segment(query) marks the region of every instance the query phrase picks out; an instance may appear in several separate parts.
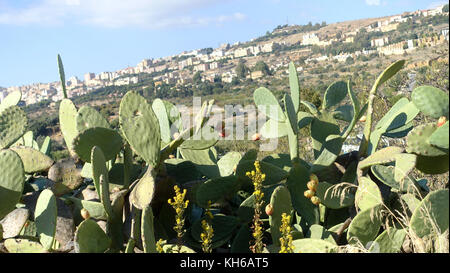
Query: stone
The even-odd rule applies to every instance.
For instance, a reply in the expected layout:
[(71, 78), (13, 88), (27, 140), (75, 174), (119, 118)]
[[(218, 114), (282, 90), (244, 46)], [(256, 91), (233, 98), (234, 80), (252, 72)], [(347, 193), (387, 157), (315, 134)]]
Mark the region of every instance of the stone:
[(49, 169), (48, 174), (48, 178), (55, 183), (52, 190), (56, 196), (60, 196), (70, 192), (79, 187), (83, 183), (83, 179), (81, 175), (81, 169), (77, 168), (74, 161), (71, 159), (64, 159), (57, 162)]
[(28, 209), (24, 208), (17, 208), (11, 212), (0, 221), (0, 225), (2, 225), (3, 231), (3, 237), (4, 239), (11, 238), (18, 236), (24, 225), (28, 219), (30, 215), (30, 213)]

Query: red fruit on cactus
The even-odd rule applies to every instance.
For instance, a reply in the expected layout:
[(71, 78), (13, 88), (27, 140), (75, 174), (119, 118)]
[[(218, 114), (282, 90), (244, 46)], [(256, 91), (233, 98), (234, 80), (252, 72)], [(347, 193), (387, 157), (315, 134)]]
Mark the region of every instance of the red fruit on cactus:
[(271, 216), (273, 213), (273, 206), (270, 204), (269, 204), (265, 207), (265, 211), (268, 216)]
[(444, 116), (443, 116), (439, 118), (437, 125), (437, 127), (439, 127), (443, 125), (447, 122), (447, 118)]
[(252, 138), (253, 141), (257, 141), (261, 139), (261, 135), (258, 133), (257, 133), (253, 135)]

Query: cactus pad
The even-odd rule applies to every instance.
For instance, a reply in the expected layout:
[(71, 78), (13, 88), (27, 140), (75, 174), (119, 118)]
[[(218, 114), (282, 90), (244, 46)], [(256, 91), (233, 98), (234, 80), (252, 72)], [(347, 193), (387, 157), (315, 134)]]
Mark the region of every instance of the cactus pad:
[(114, 130), (100, 127), (95, 127), (87, 129), (79, 134), (73, 141), (73, 146), (74, 150), (83, 161), (87, 162), (91, 162), (91, 151), (94, 146), (100, 147), (104, 152), (105, 158), (107, 161), (115, 158), (123, 146), (123, 142), (122, 138), (118, 132)]
[(366, 208), (359, 212), (353, 219), (348, 228), (347, 239), (350, 244), (355, 244), (359, 242), (366, 247), (368, 243), (374, 240), (377, 236), (379, 232), (381, 225), (382, 221), (381, 212), (381, 205), (377, 205), (373, 207)]
[(46, 171), (53, 165), (54, 161), (49, 157), (38, 150), (28, 147), (15, 147), (10, 149), (14, 151), (19, 155), (23, 163), (25, 172), (28, 173), (32, 173)]
[(442, 150), (433, 146), (428, 143), (428, 138), (436, 131), (437, 127), (435, 124), (426, 124), (420, 125), (414, 128), (408, 135), (406, 140), (407, 142), (407, 146), (406, 150), (410, 153), (413, 153), (424, 156), (441, 156), (449, 153)]
[(56, 199), (54, 195), (50, 189), (44, 189), (39, 196), (36, 204), (35, 215), (35, 220), (37, 231), (39, 238), (40, 242), (44, 248), (48, 250), (51, 249), (54, 243), (56, 231), (57, 209)]
[(104, 253), (109, 248), (111, 244), (111, 240), (100, 227), (96, 222), (90, 219), (87, 219), (81, 222), (76, 231), (75, 236), (75, 241), (78, 245), (78, 253)]
[(272, 92), (265, 88), (261, 87), (254, 91), (254, 99), (255, 103), (260, 111), (271, 119), (273, 119), (280, 122), (284, 122), (286, 119), (286, 117), (278, 102), (278, 101), (272, 93)]
[(441, 90), (437, 88), (430, 86), (421, 86), (414, 89), (411, 95), (412, 101), (416, 105), (418, 109), (426, 115), (436, 119), (442, 116), (448, 117), (449, 113), (449, 99), (448, 94)]
[(106, 119), (96, 110), (93, 108), (89, 106), (84, 106), (79, 109), (76, 119), (77, 127), (77, 132), (81, 132), (89, 128), (97, 127), (110, 128), (110, 126)]
[(72, 144), (74, 140), (78, 133), (77, 128), (77, 110), (75, 106), (71, 100), (67, 99), (63, 99), (60, 104), (59, 112), (59, 116), (60, 128), (62, 133), (64, 137), (65, 142), (69, 150), (73, 154), (73, 148)]
[(424, 198), (416, 209), (415, 209), (410, 221), (410, 227), (418, 237), (422, 238), (427, 235), (432, 234), (443, 234), (449, 227), (449, 190), (447, 189), (445, 190), (438, 190), (430, 193)]
[(14, 143), (24, 134), (27, 124), (27, 119), (25, 114), (22, 109), (17, 106), (12, 106), (3, 110), (0, 116), (0, 149), (6, 148)]
[(280, 229), (282, 222), (282, 214), (285, 213), (290, 216), (292, 210), (293, 210), (290, 193), (286, 186), (278, 186), (273, 192), (271, 197), (270, 202), (273, 208), (273, 213), (269, 216), (269, 220), (272, 240), (275, 245), (280, 245), (280, 240), (279, 240), (282, 236)]
[(143, 97), (133, 92), (128, 92), (123, 98), (120, 104), (119, 114), (119, 118), (121, 129), (126, 139), (135, 153), (142, 157), (147, 163), (153, 166), (159, 163), (159, 153), (161, 145), (161, 136), (160, 127), (158, 120), (151, 107)]
[(7, 215), (10, 211), (14, 210), (16, 205), (19, 201), (22, 195), (23, 190), (25, 181), (24, 170), (23, 164), (19, 156), (14, 152), (10, 150), (0, 150), (0, 169), (2, 170), (0, 174), (0, 198), (1, 202), (0, 211), (0, 219)]

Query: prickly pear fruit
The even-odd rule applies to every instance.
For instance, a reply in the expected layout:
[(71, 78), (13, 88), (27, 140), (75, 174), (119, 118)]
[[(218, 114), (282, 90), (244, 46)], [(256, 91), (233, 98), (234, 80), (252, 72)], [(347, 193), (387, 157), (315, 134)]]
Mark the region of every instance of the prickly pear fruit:
[(261, 139), (261, 134), (257, 133), (253, 135), (252, 138), (253, 141), (257, 141)]
[(304, 192), (304, 196), (309, 199), (310, 199), (315, 196), (313, 195), (315, 194), (314, 191), (310, 190), (308, 190)]
[(311, 198), (311, 202), (315, 205), (319, 205), (321, 202), (320, 198), (316, 196), (312, 196)]
[(445, 116), (441, 116), (438, 121), (437, 126), (438, 127), (440, 127), (446, 123), (447, 119)]
[(265, 207), (265, 211), (268, 216), (271, 216), (273, 213), (273, 207), (270, 203)]
[(85, 220), (90, 218), (90, 214), (88, 210), (84, 208), (82, 208), (80, 212), (81, 215)]
[(316, 180), (312, 180), (308, 182), (307, 185), (308, 189), (314, 192), (315, 192), (317, 188), (318, 182), (314, 181)]

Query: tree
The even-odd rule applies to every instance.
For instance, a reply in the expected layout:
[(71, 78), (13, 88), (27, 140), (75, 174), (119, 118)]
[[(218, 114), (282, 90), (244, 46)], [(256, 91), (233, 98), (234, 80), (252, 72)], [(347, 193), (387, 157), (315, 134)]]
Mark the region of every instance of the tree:
[(259, 71), (263, 72), (264, 75), (271, 75), (271, 73), (270, 69), (267, 64), (263, 61), (258, 61), (253, 68), (253, 71)]
[(448, 4), (444, 5), (444, 6), (442, 10), (444, 12), (449, 12), (449, 4)]
[(237, 77), (241, 79), (246, 77), (246, 75), (249, 71), (249, 68), (244, 64), (245, 63), (240, 61), (238, 65), (236, 67), (235, 71), (237, 75)]
[(201, 78), (202, 80), (201, 75), (201, 74), (198, 70), (194, 75), (193, 78), (193, 82), (194, 84), (198, 84), (201, 83)]

